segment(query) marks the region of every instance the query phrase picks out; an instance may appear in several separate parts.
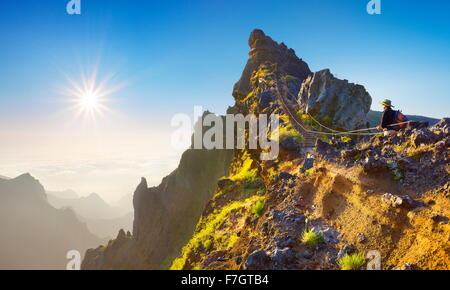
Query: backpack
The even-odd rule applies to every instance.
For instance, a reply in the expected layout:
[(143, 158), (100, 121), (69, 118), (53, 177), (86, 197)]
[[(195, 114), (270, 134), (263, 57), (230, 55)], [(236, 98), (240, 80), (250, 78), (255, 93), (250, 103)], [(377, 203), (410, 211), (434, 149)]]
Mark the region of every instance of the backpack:
[(401, 129), (402, 129), (406, 128), (408, 124), (405, 122), (408, 122), (409, 121), (407, 117), (399, 110), (395, 112), (395, 117), (396, 123), (404, 123), (402, 124), (396, 125)]

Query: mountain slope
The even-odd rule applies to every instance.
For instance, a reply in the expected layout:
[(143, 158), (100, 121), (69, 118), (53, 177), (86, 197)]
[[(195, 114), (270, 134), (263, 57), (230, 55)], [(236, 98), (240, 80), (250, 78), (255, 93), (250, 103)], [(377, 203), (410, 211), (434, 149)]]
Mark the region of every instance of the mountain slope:
[(115, 240), (111, 241), (108, 245), (88, 250), (82, 264), (82, 269), (164, 269), (169, 267), (172, 261), (189, 238), (204, 207), (214, 192), (217, 179), (227, 174), (228, 166), (231, 160), (232, 151), (224, 150), (194, 150), (190, 149), (184, 153), (177, 169), (168, 176), (164, 178), (159, 186), (148, 188), (146, 180), (143, 178), (136, 190), (134, 196), (134, 216), (133, 235), (126, 235), (122, 230)]
[[(352, 96), (354, 85), (336, 80), (327, 82), (322, 78), (308, 77), (299, 88), (297, 79), (291, 77), (276, 63), (263, 63), (251, 73), (243, 72), (251, 77), (251, 89), (246, 98), (236, 94), (235, 113), (279, 113), (281, 121), (280, 154), (275, 161), (259, 160), (260, 150), (236, 150), (229, 176), (218, 181), (216, 193), (206, 207), (193, 234), (171, 266), (175, 270), (205, 269), (209, 270), (340, 269), (340, 259), (353, 254), (362, 253), (362, 265), (349, 265), (356, 270), (366, 265), (366, 253), (380, 253), (380, 269), (450, 269), (450, 200), (450, 119), (442, 119), (435, 127), (401, 131), (393, 136), (373, 135), (358, 139), (321, 134), (317, 135), (316, 145), (304, 153), (302, 132), (292, 121), (300, 119), (311, 126), (317, 125), (301, 108), (310, 100), (318, 101), (320, 106), (331, 104), (324, 114), (328, 120), (336, 120), (337, 108), (347, 102), (364, 112), (372, 100)], [(299, 105), (295, 99), (298, 91), (303, 92)], [(336, 83), (344, 84), (340, 90), (334, 90)], [(367, 96), (364, 89), (359, 87), (362, 96)], [(352, 112), (342, 119), (354, 117)], [(265, 102), (263, 97), (270, 96), (270, 101)], [(289, 85), (283, 85), (283, 77)], [(291, 116), (294, 111), (300, 116)], [(327, 126), (334, 128), (334, 122)]]
[(65, 269), (67, 261), (66, 255), (69, 250), (77, 250), (82, 254), (88, 248), (101, 242), (101, 240), (89, 232), (86, 225), (77, 220), (75, 213), (71, 210), (57, 210), (47, 202), (45, 190), (40, 183), (27, 173), (16, 178), (8, 180), (0, 180), (0, 269)]
[[(234, 174), (227, 178), (235, 181), (234, 177), (249, 169), (242, 164), (253, 164), (254, 178), (264, 181), (259, 190), (246, 188), (239, 179), (225, 188), (219, 187), (216, 194), (207, 206), (192, 238), (172, 265), (172, 269), (190, 270), (195, 269), (220, 270), (240, 269), (259, 270), (283, 269), (296, 270), (340, 269), (339, 260), (346, 255), (362, 253), (365, 258), (367, 253), (375, 251), (380, 255), (380, 269), (405, 269), (446, 270), (450, 269), (450, 161), (450, 119), (443, 119), (433, 128), (402, 132), (395, 136), (374, 136), (368, 141), (355, 145), (350, 142), (341, 142), (339, 147), (318, 141), (316, 148), (316, 158), (313, 167), (306, 171), (302, 169), (305, 157), (300, 155), (280, 159), (270, 167), (273, 171), (266, 170), (267, 164), (258, 163), (258, 155), (251, 151), (241, 153), (233, 160)], [(305, 231), (318, 239), (308, 239)]]

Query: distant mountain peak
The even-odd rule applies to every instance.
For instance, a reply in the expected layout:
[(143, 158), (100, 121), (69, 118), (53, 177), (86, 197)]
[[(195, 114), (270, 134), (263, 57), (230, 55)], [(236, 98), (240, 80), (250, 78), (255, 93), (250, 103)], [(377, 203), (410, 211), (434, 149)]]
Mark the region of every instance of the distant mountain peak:
[(37, 180), (29, 173), (25, 173), (21, 175), (15, 178), (15, 179), (20, 180)]
[(86, 197), (89, 199), (94, 199), (103, 201), (103, 199), (96, 193), (92, 193)]
[(25, 173), (12, 179), (7, 179), (2, 181), (2, 187), (7, 195), (19, 197), (20, 199), (24, 198), (27, 199), (31, 198), (32, 199), (46, 200), (46, 195), (45, 190), (41, 183), (36, 179), (29, 173)]

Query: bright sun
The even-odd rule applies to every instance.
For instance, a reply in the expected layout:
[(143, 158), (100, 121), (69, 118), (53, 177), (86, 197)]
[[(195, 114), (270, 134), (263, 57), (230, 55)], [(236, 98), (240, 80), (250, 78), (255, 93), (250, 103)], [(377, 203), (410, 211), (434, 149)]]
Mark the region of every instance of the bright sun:
[(98, 108), (100, 104), (100, 97), (94, 93), (90, 92), (80, 95), (79, 104), (82, 109), (90, 111), (93, 110), (98, 110)]
[(70, 109), (75, 111), (75, 118), (82, 117), (86, 119), (91, 119), (95, 120), (97, 116), (103, 117), (105, 112), (112, 112), (107, 105), (111, 100), (109, 96), (122, 88), (125, 84), (117, 84), (114, 86), (107, 85), (109, 78), (103, 80), (97, 83), (97, 77), (96, 73), (97, 69), (95, 69), (93, 73), (87, 78), (83, 73), (81, 77), (81, 82), (77, 82), (69, 78), (68, 80), (72, 86), (63, 88), (62, 89), (63, 94), (71, 98), (66, 100), (74, 105)]

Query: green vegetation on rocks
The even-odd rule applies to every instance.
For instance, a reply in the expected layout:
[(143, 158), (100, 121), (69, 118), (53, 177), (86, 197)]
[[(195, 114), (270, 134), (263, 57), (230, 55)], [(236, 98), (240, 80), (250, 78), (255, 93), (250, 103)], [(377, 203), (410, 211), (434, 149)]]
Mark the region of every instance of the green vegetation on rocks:
[(339, 258), (338, 264), (341, 270), (360, 270), (361, 268), (365, 263), (365, 258), (363, 254), (361, 253), (355, 253), (353, 254), (348, 254), (344, 255), (340, 260)]

